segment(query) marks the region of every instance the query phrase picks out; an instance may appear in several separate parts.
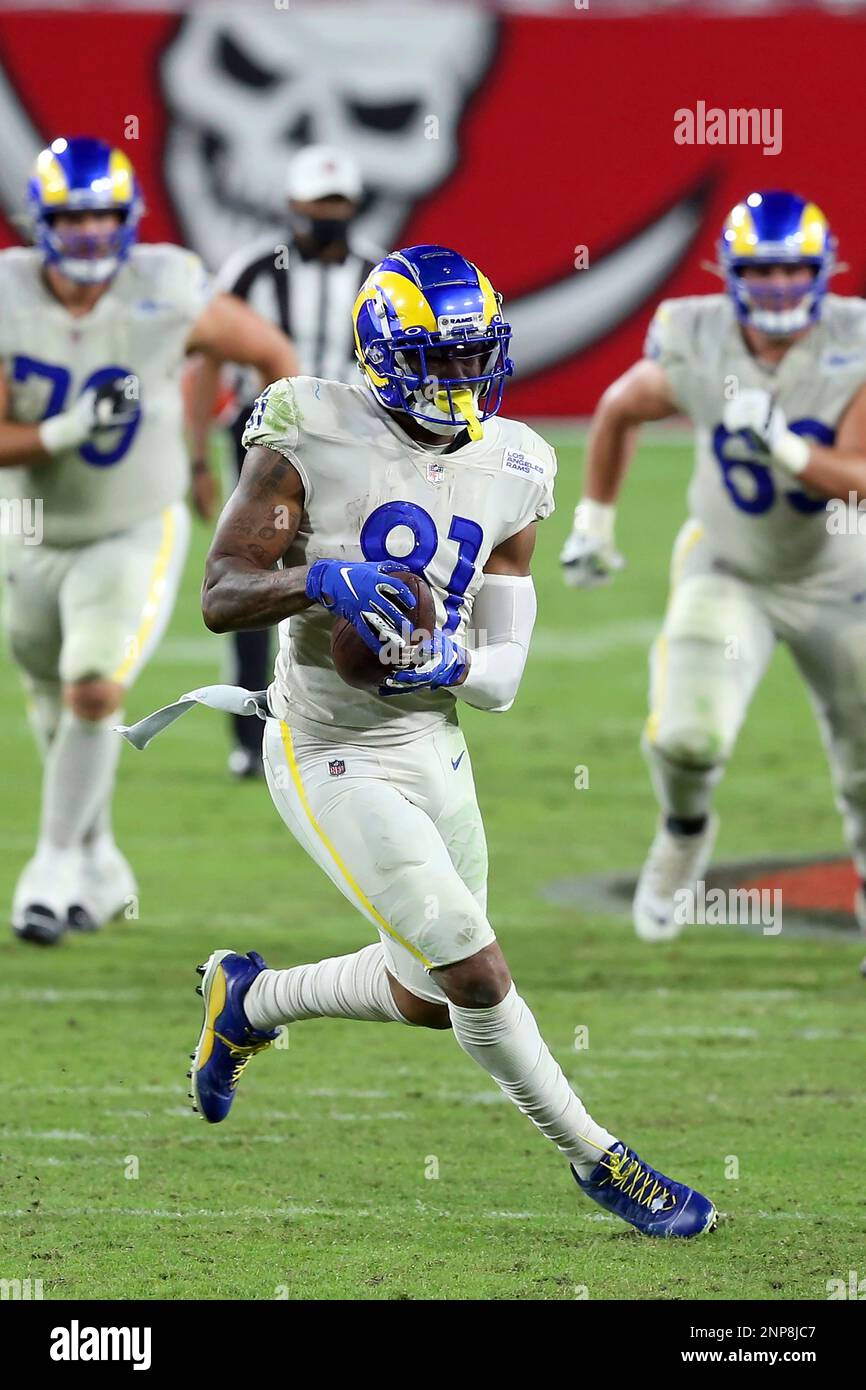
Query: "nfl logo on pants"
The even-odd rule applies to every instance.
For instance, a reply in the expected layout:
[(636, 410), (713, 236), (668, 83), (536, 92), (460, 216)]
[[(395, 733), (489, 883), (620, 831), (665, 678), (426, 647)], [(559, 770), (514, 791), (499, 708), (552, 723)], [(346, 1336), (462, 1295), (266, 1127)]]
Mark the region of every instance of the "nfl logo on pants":
[(333, 776), (342, 776), (345, 772), (345, 761), (341, 759), (329, 760), (328, 766), (330, 775)]

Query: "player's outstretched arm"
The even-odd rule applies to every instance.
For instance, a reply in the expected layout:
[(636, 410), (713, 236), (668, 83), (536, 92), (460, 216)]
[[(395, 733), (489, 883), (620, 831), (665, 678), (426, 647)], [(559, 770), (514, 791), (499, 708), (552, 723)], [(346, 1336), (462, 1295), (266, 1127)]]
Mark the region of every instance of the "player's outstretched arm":
[(584, 496), (602, 504), (612, 504), (616, 501), (637, 441), (637, 430), (642, 424), (676, 415), (681, 411), (674, 398), (666, 372), (658, 362), (643, 358), (634, 364), (605, 391), (594, 414), (587, 442)]
[(637, 362), (604, 392), (593, 418), (586, 446), (586, 468), (583, 495), (575, 513), (573, 528), (565, 543), (560, 558), (566, 582), (573, 587), (593, 587), (606, 582), (625, 564), (614, 545), (615, 504), (637, 442), (638, 428), (644, 423), (680, 413), (666, 373), (658, 362), (645, 358)]
[(222, 512), (207, 558), (201, 601), (205, 625), (215, 633), (268, 627), (310, 605), (305, 588), (309, 566), (273, 569), (297, 535), (304, 506), (304, 489), (300, 474), (288, 458), (264, 445), (255, 445), (247, 452), (237, 487)]
[(299, 365), (294, 346), (288, 337), (236, 296), (225, 293), (214, 296), (192, 327), (186, 345), (187, 353), (200, 352), (219, 362), (230, 361), (256, 368), (260, 375), (262, 386), (298, 373)]
[(210, 520), (216, 508), (217, 484), (208, 462), (210, 432), (213, 426), (219, 391), (221, 365), (216, 358), (197, 353), (188, 360), (185, 371), (185, 385), (184, 398), (187, 428), (190, 442), (192, 483), (191, 488), (192, 501), (198, 514), (205, 520)]

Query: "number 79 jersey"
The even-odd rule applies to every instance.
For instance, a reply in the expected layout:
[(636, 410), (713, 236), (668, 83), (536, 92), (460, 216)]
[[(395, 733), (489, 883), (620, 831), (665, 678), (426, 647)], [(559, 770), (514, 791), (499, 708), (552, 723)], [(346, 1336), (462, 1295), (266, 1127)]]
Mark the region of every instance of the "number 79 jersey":
[[(292, 459), (304, 484), (305, 508), (298, 535), (283, 559), (286, 566), (309, 564), (320, 558), (360, 561), (398, 560), (426, 577), (434, 597), (438, 627), (463, 640), (490, 552), (531, 523), (552, 513), (555, 458), (552, 448), (526, 425), (496, 416), (485, 422), (483, 437), (445, 455), (413, 441), (363, 385), (351, 386), (306, 376), (274, 382), (257, 400), (243, 436), (244, 446), (264, 445)], [(273, 713), (304, 732), (328, 739), (369, 742), (410, 741), (445, 720), (456, 722), (455, 697), (446, 690), (384, 698), (347, 686), (335, 672), (330, 657), (331, 616), (317, 604), (280, 624), (280, 646), (270, 698)]]
[(44, 542), (62, 547), (88, 544), (140, 524), (183, 498), (189, 482), (189, 463), (184, 441), (180, 379), (187, 339), (211, 292), (200, 258), (178, 246), (138, 244), (89, 313), (74, 317), (50, 293), (43, 280), (40, 254), (32, 248), (13, 248), (0, 252), (0, 357), (9, 397), (9, 419), (32, 424), (67, 410), (85, 390), (115, 380), (125, 381), (131, 407), (129, 423), (106, 432), (104, 437), (58, 455), (46, 463), (12, 470), (21, 496), (42, 499)]
[(708, 543), (723, 566), (758, 582), (801, 582), (833, 590), (854, 580), (862, 590), (866, 540), (854, 528), (838, 526), (826, 501), (779, 468), (770, 467), (740, 434), (729, 434), (722, 422), (726, 402), (734, 390), (759, 386), (773, 395), (794, 432), (823, 445), (833, 445), (841, 417), (866, 380), (866, 300), (827, 294), (819, 321), (773, 366), (758, 361), (747, 348), (727, 295), (703, 295), (662, 302), (649, 330), (645, 353), (664, 368), (675, 398), (696, 429), (695, 468), (689, 490), (689, 511), (703, 526)]

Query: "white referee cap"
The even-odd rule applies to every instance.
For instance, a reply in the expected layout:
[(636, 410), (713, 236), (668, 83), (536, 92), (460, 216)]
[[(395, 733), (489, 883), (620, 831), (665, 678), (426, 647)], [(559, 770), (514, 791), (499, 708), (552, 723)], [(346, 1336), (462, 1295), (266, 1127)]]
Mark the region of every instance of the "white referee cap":
[(302, 149), (290, 162), (287, 173), (286, 191), (288, 198), (299, 201), (313, 201), (330, 196), (342, 196), (358, 202), (363, 192), (360, 169), (354, 158), (344, 150), (337, 147), (322, 145), (313, 145)]

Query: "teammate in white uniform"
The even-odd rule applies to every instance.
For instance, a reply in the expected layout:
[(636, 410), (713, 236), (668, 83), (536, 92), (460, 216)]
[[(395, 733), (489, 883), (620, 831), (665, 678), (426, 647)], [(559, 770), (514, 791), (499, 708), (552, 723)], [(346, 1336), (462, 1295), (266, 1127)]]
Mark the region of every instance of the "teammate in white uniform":
[(90, 930), (118, 911), (136, 890), (131, 870), (112, 839), (110, 809), (118, 745), (110, 730), (126, 692), (153, 650), (170, 616), (184, 561), (190, 529), (184, 499), (190, 471), (183, 439), (179, 378), (185, 352), (194, 350), (255, 365), (265, 380), (292, 368), (294, 357), (283, 334), (228, 295), (212, 299), (199, 257), (173, 245), (134, 245), (142, 202), (127, 155), (92, 139), (58, 140), (40, 154), (29, 190), (38, 246), (0, 252), (0, 464), (14, 483), (6, 514), (39, 525), (4, 526), (5, 625), (13, 657), (23, 673), (33, 725), (45, 759), (41, 824), (37, 851), (19, 878), (13, 905), (13, 928), (21, 938), (44, 944), (58, 942), (67, 926)]
[(674, 548), (671, 597), (662, 631), (651, 653), (651, 712), (643, 740), (662, 817), (633, 901), (637, 935), (650, 942), (675, 937), (687, 915), (681, 891), (694, 891), (709, 862), (717, 827), (711, 798), (777, 640), (787, 644), (809, 688), (827, 749), (848, 840), (860, 878), (866, 880), (866, 542), (848, 505), (866, 492), (866, 301), (826, 294), (836, 246), (820, 208), (790, 192), (751, 193), (728, 217), (719, 247), (728, 293), (666, 301), (650, 325), (645, 357), (605, 392), (590, 431), (584, 496), (561, 557), (568, 583), (586, 587), (606, 580), (623, 564), (613, 542), (614, 508), (640, 423), (686, 413), (696, 426), (696, 465), (689, 492), (689, 517)]
[[(507, 374), (510, 331), (488, 279), (456, 252), (430, 245), (390, 254), (368, 277), (354, 309), (356, 348), (365, 383), (356, 387), (307, 377), (275, 383), (259, 398), (245, 432), (248, 449), (238, 488), (223, 513), (209, 556), (202, 603), (206, 624), (218, 632), (279, 623), (281, 643), (266, 725), (264, 759), (272, 799), (289, 830), (378, 934), (380, 940), (348, 956), (270, 971), (259, 956), (217, 950), (201, 968), (205, 1018), (190, 1074), (197, 1106), (211, 1123), (225, 1119), (246, 1061), (273, 1040), (278, 1025), (325, 1016), (453, 1029), (456, 1040), (564, 1155), (581, 1187), (593, 1198), (648, 1234), (690, 1236), (712, 1228), (716, 1214), (709, 1199), (653, 1170), (589, 1116), (544, 1043), (532, 1014), (517, 992), (486, 912), (486, 843), (457, 709), (460, 701), (502, 712), (515, 700), (537, 609), (530, 571), (536, 524), (551, 512), (555, 460), (551, 448), (525, 424), (496, 418)], [(392, 573), (402, 567), (425, 574), (435, 599), (437, 626), (415, 666), (399, 670), (369, 694), (344, 685), (331, 664), (329, 642), (335, 614), (346, 617), (375, 652), (381, 639), (399, 646), (412, 594)], [(223, 687), (191, 694), (206, 703), (230, 702)], [(141, 747), (142, 728), (125, 731)]]

